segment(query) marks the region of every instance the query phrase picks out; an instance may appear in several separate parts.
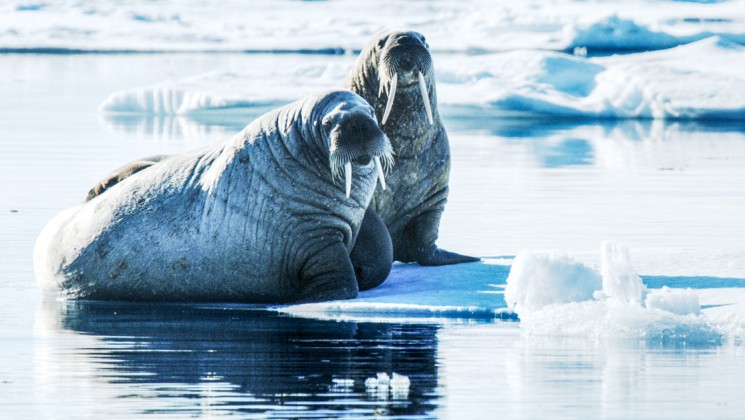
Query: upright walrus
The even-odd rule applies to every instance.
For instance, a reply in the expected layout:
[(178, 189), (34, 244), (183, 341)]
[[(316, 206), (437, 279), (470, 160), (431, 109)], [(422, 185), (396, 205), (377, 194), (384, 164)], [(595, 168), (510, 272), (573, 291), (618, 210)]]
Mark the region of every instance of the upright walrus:
[(403, 262), (417, 262), (422, 265), (443, 265), (476, 261), (480, 259), (443, 250), (436, 246), (440, 220), (447, 200), (450, 165), (450, 154), (448, 138), (438, 112), (433, 64), (424, 36), (416, 32), (388, 31), (378, 34), (361, 53), (346, 82), (346, 87), (360, 95), (372, 105), (385, 133), (391, 141), (396, 162), (392, 171), (386, 178), (389, 188), (375, 193), (371, 206), (386, 224), (392, 239), (394, 259)]
[(363, 99), (350, 91), (333, 91), (306, 98), (262, 116), (233, 138), (215, 147), (165, 158), (157, 164), (138, 169), (87, 202), (62, 212), (49, 223), (37, 241), (34, 261), (37, 280), (44, 292), (80, 299), (198, 301), (288, 302), (354, 298), (360, 287), (349, 257), (383, 163), (391, 161), (391, 145), (377, 124), (373, 110)]

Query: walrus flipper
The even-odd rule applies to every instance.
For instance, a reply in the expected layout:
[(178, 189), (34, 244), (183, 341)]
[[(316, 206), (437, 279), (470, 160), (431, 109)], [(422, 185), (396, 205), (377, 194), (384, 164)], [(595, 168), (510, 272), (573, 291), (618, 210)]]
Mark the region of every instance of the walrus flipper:
[(294, 303), (304, 303), (348, 299), (354, 299), (358, 294), (359, 290), (353, 266), (344, 244), (340, 241), (316, 253), (306, 262), (300, 275), (302, 286), (302, 293), (297, 300), (293, 300)]
[(354, 269), (360, 291), (368, 290), (378, 286), (384, 282), (392, 269), (393, 253), (391, 238), (386, 226), (376, 212), (368, 207), (363, 219), (356, 242), (350, 254), (350, 258)]
[[(460, 254), (439, 248), (436, 244), (441, 216), (444, 209), (445, 199), (436, 204), (428, 205), (432, 210), (420, 214), (408, 224), (404, 231), (402, 241), (399, 245), (397, 259), (403, 262), (416, 262), (423, 266), (439, 266), (480, 261), (480, 258)], [(446, 194), (446, 188), (442, 194)]]
[(86, 202), (102, 194), (107, 190), (130, 176), (143, 170), (161, 161), (170, 156), (171, 155), (156, 155), (144, 158), (128, 163), (121, 167), (115, 170), (89, 190), (88, 194), (85, 200)]
[(420, 255), (416, 262), (423, 266), (437, 266), (448, 265), (480, 261), (480, 258), (468, 256), (448, 251), (435, 246), (431, 252)]

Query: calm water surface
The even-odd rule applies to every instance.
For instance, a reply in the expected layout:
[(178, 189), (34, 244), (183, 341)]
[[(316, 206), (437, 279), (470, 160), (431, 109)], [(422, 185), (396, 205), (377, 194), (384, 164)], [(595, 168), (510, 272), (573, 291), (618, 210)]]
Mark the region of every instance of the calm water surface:
[[(36, 234), (55, 213), (78, 202), (100, 177), (122, 163), (145, 155), (178, 152), (224, 140), (263, 110), (222, 113), (187, 118), (101, 117), (95, 109), (111, 92), (210, 71), (260, 64), (261, 60), (285, 60), (291, 65), (324, 57), (215, 55), (71, 56), (0, 55), (0, 411), (1, 418), (134, 418), (145, 414), (173, 418), (230, 415), (263, 418), (314, 418), (372, 416), (473, 418), (741, 418), (745, 410), (745, 356), (742, 345), (730, 344), (697, 347), (630, 342), (605, 342), (522, 336), (517, 322), (497, 322), (409, 320), (405, 322), (324, 321), (283, 316), (248, 306), (194, 305), (146, 305), (82, 302), (43, 302), (34, 284), (31, 256)], [(524, 248), (596, 249), (602, 239), (615, 238), (631, 246), (738, 249), (745, 232), (745, 123), (600, 122), (497, 119), (480, 111), (444, 108), (454, 158), (450, 202), (441, 228), (442, 245), (478, 255), (512, 255)], [(364, 380), (380, 372), (405, 374), (412, 381), (407, 391), (366, 388)]]

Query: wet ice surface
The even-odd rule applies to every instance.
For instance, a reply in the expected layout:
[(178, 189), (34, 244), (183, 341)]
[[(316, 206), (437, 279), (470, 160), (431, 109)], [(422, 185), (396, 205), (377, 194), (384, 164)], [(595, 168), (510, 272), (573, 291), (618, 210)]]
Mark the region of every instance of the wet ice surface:
[[(0, 250), (0, 342), (0, 400), (8, 417), (132, 417), (146, 413), (172, 417), (235, 413), (282, 417), (323, 417), (360, 414), (489, 417), (495, 413), (524, 418), (566, 416), (658, 418), (660, 413), (676, 418), (708, 416), (737, 417), (745, 408), (740, 397), (745, 369), (742, 346), (736, 342), (663, 341), (617, 338), (599, 340), (589, 335), (525, 334), (520, 324), (455, 313), (352, 318), (289, 317), (241, 306), (132, 305), (41, 302), (31, 271), (31, 251), (37, 231), (59, 210), (79, 202), (93, 183), (118, 165), (141, 156), (187, 150), (228, 138), (262, 109), (214, 115), (107, 118), (96, 109), (112, 92), (250, 63), (256, 56), (0, 56), (0, 119)], [(595, 121), (496, 118), (485, 112), (473, 114), (442, 107), (453, 153), (451, 196), (441, 229), (441, 246), (489, 258), (490, 262), (461, 272), (477, 275), (462, 294), (457, 289), (466, 281), (447, 270), (423, 271), (411, 266), (397, 266), (398, 275), (446, 286), (465, 306), (487, 302), (495, 309), (506, 307), (502, 292), (514, 257), (523, 249), (564, 252), (595, 268), (601, 267), (600, 243), (611, 238), (629, 246), (632, 264), (648, 288), (692, 288), (698, 295), (702, 314), (740, 326), (745, 282), (741, 238), (745, 236), (745, 127), (738, 122)], [(405, 375), (410, 381), (407, 394), (381, 393), (365, 387), (365, 380), (384, 372)], [(413, 286), (396, 290), (421, 304), (437, 297)], [(654, 304), (678, 308), (685, 305), (667, 295)], [(366, 297), (374, 303), (393, 298), (389, 292)], [(297, 66), (304, 57), (284, 56), (278, 59)], [(587, 320), (601, 313), (589, 311)]]

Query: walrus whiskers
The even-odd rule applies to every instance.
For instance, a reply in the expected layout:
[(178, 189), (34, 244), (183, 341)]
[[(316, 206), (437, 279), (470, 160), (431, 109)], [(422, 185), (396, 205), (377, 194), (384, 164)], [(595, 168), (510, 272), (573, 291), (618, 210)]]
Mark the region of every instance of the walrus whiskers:
[[(351, 189), (353, 176), (352, 161), (358, 157), (353, 152), (348, 149), (342, 149), (332, 153), (330, 157), (330, 170), (334, 181), (338, 178), (344, 177), (345, 187), (345, 194), (347, 198), (351, 195)], [(387, 188), (384, 172), (390, 169), (394, 164), (392, 147), (387, 142), (380, 155), (373, 156), (372, 160), (378, 174), (378, 179), (383, 191)]]
[(386, 106), (382, 120), (380, 125), (385, 125), (391, 111), (394, 100), (395, 95), (398, 81), (398, 77), (397, 73), (394, 73), (391, 80), (390, 86), (390, 90), (388, 94), (388, 98)]
[(431, 106), (429, 97), (426, 83), (422, 72), (418, 72), (418, 76), (419, 84), (429, 123), (430, 125), (434, 125), (434, 121)]

